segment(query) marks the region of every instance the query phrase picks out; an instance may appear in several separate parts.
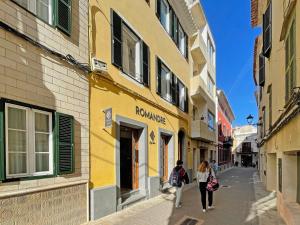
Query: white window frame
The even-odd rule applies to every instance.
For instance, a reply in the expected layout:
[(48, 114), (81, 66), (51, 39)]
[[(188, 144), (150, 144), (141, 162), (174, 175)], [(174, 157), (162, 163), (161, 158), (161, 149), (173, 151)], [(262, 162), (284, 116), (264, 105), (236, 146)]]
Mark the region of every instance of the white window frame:
[[(37, 1), (42, 1), (40, 0), (27, 0), (27, 5), (26, 10), (27, 10), (33, 14), (40, 19), (50, 24), (51, 26), (53, 23), (53, 14), (54, 16), (53, 9), (53, 2), (52, 0), (48, 0), (48, 21), (46, 21), (42, 18), (37, 15)], [(17, 1), (19, 0), (12, 0), (15, 2), (20, 5), (22, 5)], [(44, 4), (43, 1), (42, 4)], [(22, 7), (24, 7), (23, 5)]]
[[(6, 136), (5, 138), (6, 142), (5, 146), (6, 154), (6, 177), (9, 178), (32, 177), (36, 176), (53, 175), (53, 155), (54, 153), (52, 121), (53, 120), (51, 112), (44, 111), (9, 103), (5, 103), (5, 132)], [(26, 111), (26, 155), (27, 153), (26, 162), (26, 173), (18, 174), (9, 174), (9, 168), (8, 145), (8, 107), (12, 108), (21, 109)], [(39, 113), (44, 114), (49, 116), (49, 170), (41, 172), (35, 172), (36, 169), (35, 162), (35, 113)]]

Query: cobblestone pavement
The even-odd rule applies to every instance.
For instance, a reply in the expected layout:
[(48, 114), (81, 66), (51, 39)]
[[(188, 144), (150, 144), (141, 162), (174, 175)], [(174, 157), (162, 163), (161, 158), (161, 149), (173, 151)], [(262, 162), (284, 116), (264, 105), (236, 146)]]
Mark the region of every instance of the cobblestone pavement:
[[(89, 225), (179, 225), (188, 217), (199, 220), (198, 225), (284, 225), (277, 213), (276, 206), (276, 195), (265, 191), (257, 176), (256, 170), (251, 168), (234, 168), (220, 175), (219, 179), (221, 187), (218, 191), (214, 193), (214, 201), (215, 209), (203, 213), (200, 201), (200, 194), (196, 184), (187, 185), (183, 194), (183, 207), (179, 209), (174, 208), (174, 202), (175, 198), (174, 193), (164, 194), (155, 198), (137, 204), (129, 208), (96, 221), (89, 223)], [(191, 222), (184, 225), (197, 225)]]

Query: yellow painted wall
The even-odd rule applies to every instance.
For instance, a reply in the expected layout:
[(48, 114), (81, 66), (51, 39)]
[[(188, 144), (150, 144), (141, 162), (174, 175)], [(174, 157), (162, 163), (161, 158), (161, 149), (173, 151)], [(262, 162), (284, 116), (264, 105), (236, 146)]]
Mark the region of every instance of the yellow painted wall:
[[(115, 158), (116, 132), (115, 125), (109, 129), (104, 129), (104, 115), (103, 110), (112, 106), (114, 122), (117, 114), (118, 115), (142, 122), (148, 125), (148, 139), (151, 131), (153, 130), (155, 134), (155, 144), (148, 144), (149, 176), (158, 176), (158, 129), (162, 128), (175, 133), (175, 161), (177, 158), (178, 144), (178, 131), (183, 128), (189, 138), (189, 115), (162, 99), (156, 92), (156, 62), (155, 57), (159, 56), (165, 63), (180, 79), (189, 88), (189, 77), (191, 72), (189, 63), (179, 51), (175, 44), (161, 25), (155, 13), (155, 0), (150, 0), (150, 7), (145, 1), (141, 0), (122, 1), (118, 0), (100, 0), (102, 1), (90, 0), (90, 45), (91, 57), (95, 57), (107, 63), (108, 67), (108, 75), (99, 75), (93, 74), (90, 79), (90, 172), (90, 188), (113, 185), (116, 184)], [(117, 12), (145, 43), (149, 46), (150, 52), (150, 89), (138, 84), (126, 75), (122, 74), (120, 70), (111, 64), (111, 9)], [(136, 105), (142, 107), (151, 112), (162, 115), (166, 118), (166, 126), (145, 118), (136, 115), (135, 110)], [(192, 153), (186, 153), (190, 165), (191, 163)], [(186, 137), (186, 147), (188, 140)]]

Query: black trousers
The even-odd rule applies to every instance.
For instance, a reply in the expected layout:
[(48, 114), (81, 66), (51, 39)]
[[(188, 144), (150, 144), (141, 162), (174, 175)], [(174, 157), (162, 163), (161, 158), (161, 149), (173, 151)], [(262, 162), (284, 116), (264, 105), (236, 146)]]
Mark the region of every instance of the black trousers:
[(204, 209), (206, 209), (206, 193), (208, 193), (208, 206), (212, 206), (213, 200), (213, 192), (211, 191), (209, 191), (205, 188), (207, 188), (207, 182), (200, 182), (199, 185), (199, 187), (201, 195), (201, 200), (203, 208)]

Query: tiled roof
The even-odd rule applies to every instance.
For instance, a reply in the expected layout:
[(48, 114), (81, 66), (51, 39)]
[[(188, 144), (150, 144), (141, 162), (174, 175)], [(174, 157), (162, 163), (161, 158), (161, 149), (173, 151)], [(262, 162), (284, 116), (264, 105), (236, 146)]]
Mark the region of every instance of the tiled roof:
[(258, 24), (258, 1), (260, 0), (251, 0), (251, 23), (252, 27), (256, 27)]

